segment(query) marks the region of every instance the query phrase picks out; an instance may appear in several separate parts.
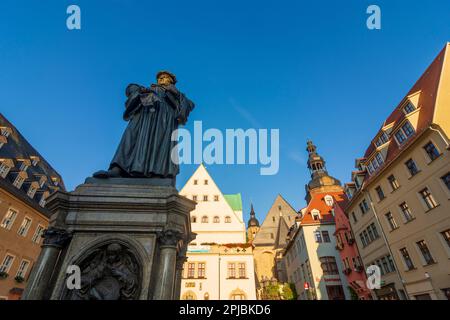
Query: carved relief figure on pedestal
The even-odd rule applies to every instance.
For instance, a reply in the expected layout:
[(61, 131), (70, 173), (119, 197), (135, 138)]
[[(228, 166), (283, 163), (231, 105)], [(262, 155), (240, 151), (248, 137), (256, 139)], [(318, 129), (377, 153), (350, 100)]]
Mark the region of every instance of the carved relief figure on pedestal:
[(140, 284), (140, 268), (133, 254), (121, 245), (117, 243), (112, 243), (95, 250), (80, 264), (81, 274), (81, 289), (68, 292), (67, 299), (74, 300), (127, 300), (136, 299), (139, 293)]

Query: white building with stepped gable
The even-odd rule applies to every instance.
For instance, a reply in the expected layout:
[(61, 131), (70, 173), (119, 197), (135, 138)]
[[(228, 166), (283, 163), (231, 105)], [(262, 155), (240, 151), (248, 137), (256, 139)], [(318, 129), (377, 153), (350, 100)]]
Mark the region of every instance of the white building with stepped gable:
[(183, 270), (180, 299), (185, 300), (237, 300), (256, 299), (255, 277), (252, 245), (246, 242), (246, 227), (243, 219), (241, 194), (224, 195), (210, 175), (202, 163), (181, 190), (180, 194), (197, 202), (197, 208), (191, 212), (191, 218), (192, 232), (197, 234), (196, 239), (191, 242), (188, 248), (187, 259)]

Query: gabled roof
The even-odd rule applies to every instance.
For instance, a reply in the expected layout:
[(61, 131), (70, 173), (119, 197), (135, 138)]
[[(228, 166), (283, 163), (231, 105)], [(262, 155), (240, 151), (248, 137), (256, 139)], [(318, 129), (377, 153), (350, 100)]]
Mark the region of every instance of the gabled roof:
[[(330, 193), (319, 193), (313, 194), (311, 200), (305, 210), (303, 216), (301, 220), (301, 225), (311, 225), (330, 224), (334, 224), (334, 218), (332, 212), (333, 207), (327, 205), (324, 199), (327, 195), (332, 196), (334, 200), (341, 206), (345, 206), (347, 199), (344, 192), (332, 192)], [(320, 219), (315, 221), (311, 213), (314, 209), (320, 211)]]
[[(51, 194), (60, 189), (65, 190), (64, 184), (61, 177), (44, 158), (22, 135), (19, 131), (12, 123), (8, 121), (4, 115), (0, 113), (0, 127), (10, 133), (0, 150), (0, 160), (8, 164), (8, 166), (13, 165), (5, 178), (0, 178), (0, 187), (5, 189), (20, 199), (49, 217), (49, 212), (38, 204), (44, 195)], [(35, 186), (40, 180), (42, 176), (48, 177), (42, 186), (39, 185), (32, 200), (27, 194), (30, 186)], [(21, 172), (25, 179), (20, 190), (13, 185), (14, 180)], [(29, 167), (25, 171), (21, 171), (21, 165), (24, 161)], [(35, 158), (39, 161), (33, 166), (32, 162)], [(52, 178), (58, 181), (57, 187), (53, 182)]]
[[(400, 125), (406, 116), (403, 111), (403, 107), (410, 97), (419, 93), (418, 104), (415, 108), (420, 108), (419, 117), (416, 131), (414, 135), (416, 136), (429, 127), (432, 122), (436, 103), (437, 94), (443, 69), (445, 57), (449, 55), (450, 45), (448, 42), (438, 55), (409, 91), (392, 112), (385, 120), (382, 127), (392, 126), (394, 129)], [(385, 166), (396, 157), (396, 155), (415, 139), (409, 138), (401, 150), (391, 134), (390, 143), (387, 152), (387, 157), (385, 161)], [(369, 157), (376, 149), (374, 142), (378, 134), (378, 132), (366, 150), (364, 157)]]
[[(297, 214), (296, 210), (280, 195), (278, 195), (267, 214), (260, 228), (253, 241), (253, 245), (270, 246), (277, 248), (284, 245), (282, 240), (286, 238), (289, 228), (295, 221)], [(281, 206), (281, 212), (279, 211)]]

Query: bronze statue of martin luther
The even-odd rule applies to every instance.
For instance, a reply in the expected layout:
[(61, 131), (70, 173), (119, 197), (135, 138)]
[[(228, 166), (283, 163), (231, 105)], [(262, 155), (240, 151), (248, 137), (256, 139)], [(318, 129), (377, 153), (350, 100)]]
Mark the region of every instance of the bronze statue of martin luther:
[(174, 180), (179, 171), (179, 165), (171, 160), (171, 151), (178, 142), (171, 139), (173, 131), (177, 129), (179, 124), (185, 124), (195, 104), (175, 87), (177, 81), (175, 75), (167, 71), (160, 71), (156, 76), (157, 84), (152, 84), (149, 88), (135, 84), (128, 85), (126, 89), (127, 99), (125, 105), (126, 109), (123, 116), (124, 120), (129, 122), (116, 152), (107, 171), (103, 170), (94, 173), (93, 177), (102, 179), (113, 178), (168, 178)]

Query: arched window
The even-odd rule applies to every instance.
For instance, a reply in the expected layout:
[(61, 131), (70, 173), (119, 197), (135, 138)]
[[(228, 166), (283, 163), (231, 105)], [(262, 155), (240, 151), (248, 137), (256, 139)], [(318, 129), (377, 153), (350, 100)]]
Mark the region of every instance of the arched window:
[(213, 219), (213, 223), (219, 223), (220, 222), (220, 218), (217, 216), (216, 215)]
[(202, 223), (208, 223), (208, 217), (207, 216), (203, 216), (201, 220)]
[(226, 216), (225, 219), (225, 223), (231, 223), (231, 217), (230, 216)]
[(194, 223), (198, 222), (197, 221), (197, 217), (196, 216), (192, 216), (191, 218), (191, 222)]

